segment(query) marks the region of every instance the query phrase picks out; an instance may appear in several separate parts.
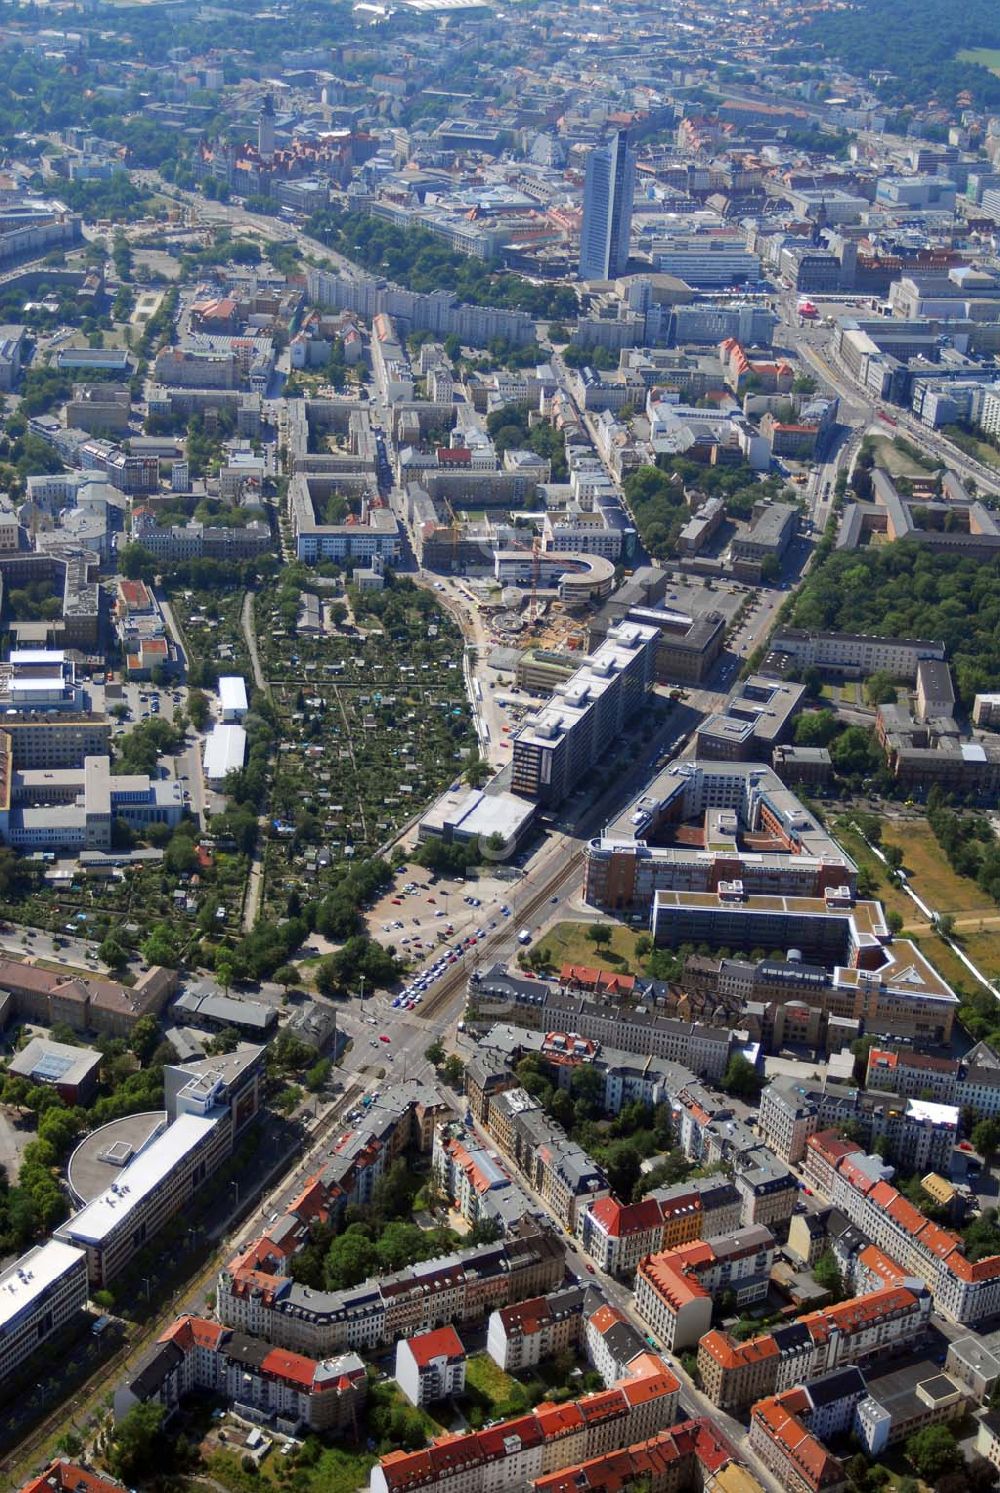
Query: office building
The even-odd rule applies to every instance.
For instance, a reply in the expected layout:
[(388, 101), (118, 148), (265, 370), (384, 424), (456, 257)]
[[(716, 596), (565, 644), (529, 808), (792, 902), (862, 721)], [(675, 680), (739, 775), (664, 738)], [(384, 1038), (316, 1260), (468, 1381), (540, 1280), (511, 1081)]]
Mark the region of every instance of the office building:
[(584, 192), (579, 271), (581, 279), (607, 281), (624, 274), (628, 263), (632, 212), (635, 186), (636, 157), (625, 132), (618, 132), (606, 146), (593, 150), (587, 160)]
[(127, 1038), (143, 1015), (160, 1015), (177, 982), (176, 970), (156, 966), (144, 970), (131, 988), (112, 980), (58, 973), (14, 960), (0, 960), (0, 1023), (18, 1020), (49, 1026), (64, 1022), (76, 1032), (94, 1031)]
[[(124, 1152), (117, 1179), (60, 1225), (53, 1236), (84, 1251), (91, 1288), (103, 1288), (123, 1270), (134, 1255), (149, 1244), (168, 1220), (188, 1206), (203, 1185), (232, 1152), (236, 1136), (255, 1115), (259, 1101), (259, 1078), (264, 1048), (244, 1045), (231, 1054), (190, 1065), (167, 1066), (164, 1086), (169, 1094), (167, 1121), (138, 1153)], [(85, 1149), (101, 1159), (104, 1144), (99, 1131), (81, 1141), (73, 1160)]]
[(102, 1057), (95, 1049), (56, 1042), (41, 1036), (34, 1036), (9, 1060), (7, 1072), (25, 1078), (30, 1084), (52, 1087), (66, 1105), (87, 1104), (96, 1092)]
[(83, 1310), (88, 1296), (86, 1257), (81, 1250), (56, 1239), (52, 1239), (22, 1255), (0, 1275), (0, 1382), (6, 1380), (50, 1338), (70, 1326)]
[[(109, 757), (87, 755), (81, 767), (14, 768), (3, 782), (4, 795), (0, 799), (0, 840), (23, 852), (54, 850), (75, 854), (85, 851), (111, 851), (113, 827), (119, 819), (140, 833), (152, 823), (175, 827), (185, 813), (182, 785), (178, 780), (151, 778), (145, 774), (112, 775)], [(0, 732), (0, 754), (13, 757), (11, 739)]]

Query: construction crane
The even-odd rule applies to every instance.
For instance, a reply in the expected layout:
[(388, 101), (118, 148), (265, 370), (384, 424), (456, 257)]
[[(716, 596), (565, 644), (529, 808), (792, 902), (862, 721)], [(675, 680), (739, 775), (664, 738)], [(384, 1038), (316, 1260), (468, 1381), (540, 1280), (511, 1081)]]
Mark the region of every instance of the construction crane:
[(529, 612), (529, 624), (533, 626), (537, 625), (538, 619), (538, 588), (540, 576), (541, 548), (542, 541), (540, 535), (535, 535), (532, 542), (531, 593)]

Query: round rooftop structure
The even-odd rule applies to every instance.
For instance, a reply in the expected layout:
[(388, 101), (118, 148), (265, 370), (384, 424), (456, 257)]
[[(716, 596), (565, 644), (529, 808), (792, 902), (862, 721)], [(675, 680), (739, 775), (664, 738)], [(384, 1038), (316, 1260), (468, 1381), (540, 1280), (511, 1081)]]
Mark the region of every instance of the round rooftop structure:
[(169, 1119), (166, 1111), (155, 1111), (126, 1116), (108, 1123), (86, 1136), (73, 1151), (67, 1168), (67, 1180), (75, 1201), (82, 1206), (105, 1191), (120, 1175), (122, 1170), (146, 1145), (166, 1128)]

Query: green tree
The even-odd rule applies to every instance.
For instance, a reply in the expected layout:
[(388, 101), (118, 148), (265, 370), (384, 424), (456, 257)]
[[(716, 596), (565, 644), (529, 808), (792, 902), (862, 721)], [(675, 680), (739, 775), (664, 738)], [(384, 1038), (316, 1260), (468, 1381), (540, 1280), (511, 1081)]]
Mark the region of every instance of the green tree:
[(593, 923), (588, 926), (586, 935), (589, 941), (599, 948), (610, 944), (612, 935), (610, 927), (603, 923)]
[(165, 923), (155, 923), (151, 929), (149, 936), (142, 945), (142, 953), (147, 964), (168, 967), (176, 967), (179, 962), (179, 954), (174, 941), (174, 933), (170, 926)]
[(816, 747), (826, 747), (840, 732), (840, 724), (832, 711), (824, 709), (817, 711), (808, 711), (799, 716), (795, 723), (794, 740), (797, 745)]
[(864, 689), (865, 697), (869, 704), (876, 705), (895, 702), (897, 695), (897, 689), (894, 677), (888, 670), (877, 670), (865, 679)]
[(992, 1119), (984, 1119), (977, 1123), (972, 1131), (970, 1139), (977, 1152), (987, 1158), (991, 1157), (1000, 1145), (1000, 1121)]
[(113, 970), (121, 969), (128, 963), (129, 953), (113, 935), (109, 933), (98, 947), (98, 957)]
[(132, 1031), (129, 1045), (133, 1054), (143, 1063), (149, 1062), (153, 1055), (159, 1042), (159, 1027), (156, 1018), (150, 1014), (146, 1014), (139, 1019)]
[(928, 1482), (935, 1482), (945, 1473), (959, 1469), (963, 1463), (962, 1453), (953, 1434), (945, 1425), (927, 1426), (910, 1436), (905, 1443), (906, 1455), (919, 1477)]
[(445, 1080), (452, 1088), (460, 1088), (464, 1078), (465, 1066), (460, 1057), (451, 1053), (445, 1060), (442, 1069), (442, 1073)]
[(162, 1471), (164, 1447), (163, 1431), (166, 1414), (165, 1407), (154, 1402), (136, 1404), (117, 1422), (108, 1457), (110, 1467), (115, 1476), (127, 1485), (139, 1483)]
[(424, 1055), (427, 1061), (431, 1063), (434, 1067), (439, 1067), (443, 1062), (446, 1056), (444, 1044), (438, 1036), (425, 1050)]
[(734, 1053), (730, 1059), (723, 1077), (719, 1085), (723, 1092), (746, 1099), (753, 1099), (758, 1096), (766, 1081), (754, 1066), (740, 1053)]
[(843, 1295), (843, 1280), (835, 1257), (831, 1251), (827, 1250), (816, 1262), (813, 1268), (813, 1273), (818, 1284), (830, 1293), (834, 1300), (840, 1300)]

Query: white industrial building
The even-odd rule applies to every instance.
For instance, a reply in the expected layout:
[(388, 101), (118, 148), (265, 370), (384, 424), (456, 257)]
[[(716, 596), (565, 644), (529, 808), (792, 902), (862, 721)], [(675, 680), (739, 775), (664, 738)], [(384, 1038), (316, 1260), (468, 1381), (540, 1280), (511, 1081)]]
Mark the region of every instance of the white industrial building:
[(225, 723), (237, 723), (243, 720), (249, 709), (245, 682), (242, 676), (221, 676), (218, 681), (218, 692), (221, 710), (221, 720)]
[(206, 783), (212, 788), (221, 790), (229, 773), (243, 767), (246, 756), (247, 738), (245, 729), (240, 724), (216, 724), (205, 740), (203, 755), (203, 771)]

